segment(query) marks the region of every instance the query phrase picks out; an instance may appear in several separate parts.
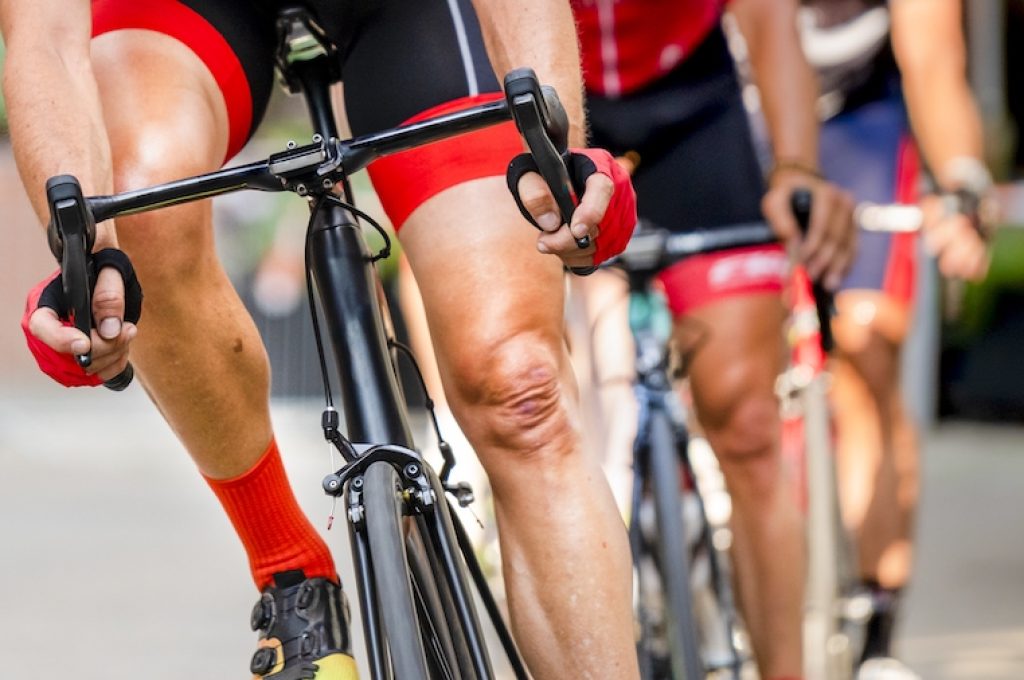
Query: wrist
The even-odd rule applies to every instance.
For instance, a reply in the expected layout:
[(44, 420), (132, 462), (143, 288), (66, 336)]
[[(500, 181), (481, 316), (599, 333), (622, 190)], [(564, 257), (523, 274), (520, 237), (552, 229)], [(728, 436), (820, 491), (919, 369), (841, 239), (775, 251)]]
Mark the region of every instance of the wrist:
[(992, 192), (994, 186), (992, 176), (982, 161), (972, 157), (956, 157), (945, 163), (937, 174), (936, 178), (939, 184), (938, 197), (943, 219), (956, 215), (961, 215), (969, 219), (973, 227), (986, 239), (992, 236), (993, 227), (998, 220), (999, 209)]
[(943, 165), (938, 173), (937, 178), (943, 192), (952, 192), (965, 191), (979, 198), (985, 196), (993, 186), (993, 179), (988, 169), (980, 159), (968, 156), (961, 156), (950, 159)]
[(779, 183), (789, 184), (790, 185), (802, 182), (808, 184), (815, 183), (824, 179), (823, 175), (817, 165), (809, 163), (801, 159), (780, 157), (775, 160), (771, 169), (768, 174), (767, 179), (769, 185), (773, 186)]

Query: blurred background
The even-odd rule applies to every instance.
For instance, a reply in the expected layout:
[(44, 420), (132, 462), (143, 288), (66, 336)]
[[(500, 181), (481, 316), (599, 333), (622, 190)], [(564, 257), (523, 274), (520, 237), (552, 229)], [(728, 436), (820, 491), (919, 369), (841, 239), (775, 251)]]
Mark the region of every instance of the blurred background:
[[(5, 259), (0, 269), (0, 678), (51, 678), (60, 671), (76, 678), (242, 678), (254, 643), (246, 620), (255, 597), (241, 547), (189, 459), (136, 383), (125, 394), (60, 388), (36, 371), (18, 326), (26, 292), (55, 267), (21, 187), (4, 130), (0, 137), (0, 210)], [(1024, 63), (1024, 0), (972, 0), (967, 3), (971, 78), (985, 117), (991, 163), (999, 179), (1007, 224), (996, 235), (992, 269), (983, 283), (969, 285), (941, 283), (930, 268), (922, 267), (922, 295), (914, 340), (908, 348), (908, 385), (915, 412), (926, 427), (925, 470), (917, 575), (909, 598), (901, 645), (905, 660), (926, 678), (1024, 678), (1024, 388), (1024, 275), (1024, 78), (1017, 77)], [(319, 376), (306, 306), (301, 257), (306, 207), (290, 196), (249, 194), (217, 200), (218, 244), (227, 268), (263, 333), (274, 370), (275, 419), (286, 462), (301, 501), (317, 525), (324, 528), (332, 508), (318, 488), (330, 465), (319, 429)], [(277, 96), (260, 132), (235, 163), (263, 157), (293, 138), (302, 144), (309, 136), (300, 102)], [(359, 205), (383, 219), (365, 174), (354, 178)], [(347, 555), (347, 539), (341, 522), (328, 538), (337, 555)], [(395, 263), (389, 262), (382, 269), (393, 298)]]

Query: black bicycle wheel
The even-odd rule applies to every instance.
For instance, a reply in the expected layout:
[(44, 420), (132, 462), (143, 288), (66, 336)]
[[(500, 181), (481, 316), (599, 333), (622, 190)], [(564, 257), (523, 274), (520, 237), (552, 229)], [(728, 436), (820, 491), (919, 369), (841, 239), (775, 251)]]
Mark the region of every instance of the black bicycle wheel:
[(402, 523), (402, 501), (398, 474), (389, 463), (380, 462), (370, 465), (364, 476), (364, 500), (366, 528), (380, 613), (394, 678), (401, 680), (431, 680), (422, 641), (420, 622), (406, 551), (406, 543)]
[(455, 613), (454, 600), (444, 576), (436, 551), (424, 538), (429, 535), (422, 523), (422, 518), (417, 518), (415, 529), (410, 531), (406, 542), (421, 624), (421, 629), (431, 671), (436, 677), (448, 680), (475, 680), (476, 676), (463, 629), (459, 618)]
[(686, 543), (681, 500), (680, 477), (680, 462), (674, 430), (667, 414), (655, 408), (650, 415), (649, 430), (649, 480), (655, 508), (658, 537), (655, 553), (666, 610), (666, 630), (673, 680), (703, 680), (706, 674), (700, 653), (691, 586), (690, 560)]

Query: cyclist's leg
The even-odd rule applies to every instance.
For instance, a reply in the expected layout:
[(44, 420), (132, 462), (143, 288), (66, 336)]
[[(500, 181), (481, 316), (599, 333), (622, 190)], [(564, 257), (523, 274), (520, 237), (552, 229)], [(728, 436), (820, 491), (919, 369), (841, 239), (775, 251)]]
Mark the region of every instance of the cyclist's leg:
[[(676, 343), (690, 351), (691, 386), (699, 417), (724, 472), (733, 499), (737, 570), (744, 613), (752, 635), (762, 678), (797, 677), (801, 675), (801, 641), (803, 536), (798, 513), (782, 477), (778, 434), (781, 422), (773, 385), (782, 365), (782, 322), (785, 314), (779, 297), (786, 264), (782, 251), (775, 247), (747, 249), (690, 259), (670, 268), (660, 276), (674, 313), (684, 319), (677, 324)], [(640, 159), (634, 176), (642, 219), (675, 231), (761, 220), (760, 201), (764, 188), (731, 60), (721, 33), (715, 32), (685, 65), (650, 89), (620, 100), (590, 99), (591, 121), (598, 143), (608, 143), (617, 151), (636, 150)], [(667, 109), (678, 113), (674, 123), (661, 117)]]
[[(336, 577), (328, 551), (294, 502), (272, 439), (268, 408), (268, 363), (260, 339), (214, 253), (210, 206), (208, 201), (118, 220), (119, 241), (134, 262), (146, 291), (146, 312), (131, 353), (143, 385), (218, 493), (247, 548), (257, 585), (267, 586), (274, 572), (302, 568), (310, 576)], [(120, 29), (115, 15), (97, 21), (101, 34), (93, 40), (94, 62), (111, 142), (116, 189), (123, 190), (218, 168), (229, 148), (231, 118), (219, 83), (213, 76), (208, 62), (178, 37), (135, 28)], [(144, 15), (140, 25), (159, 25), (164, 15)], [(210, 28), (186, 12), (184, 24)], [(252, 485), (262, 486), (263, 497)], [(250, 130), (242, 129), (242, 141)]]
[(623, 525), (597, 462), (581, 450), (574, 385), (562, 335), (562, 272), (558, 263), (535, 253), (533, 231), (522, 223), (500, 177), (455, 186), (424, 204), (403, 226), (403, 242), (420, 282), (450, 402), (488, 473), (492, 485), (511, 614), (517, 637), (537, 677), (562, 677), (568, 668), (579, 677), (631, 677), (635, 663), (630, 617), (629, 554)]
[[(448, 401), (488, 473), (493, 492), (513, 627), (533, 674), (538, 678), (585, 677), (631, 678), (637, 675), (630, 606), (630, 565), (626, 533), (599, 467), (582, 450), (577, 422), (575, 388), (563, 339), (563, 272), (558, 260), (537, 253), (535, 231), (522, 219), (505, 185), (504, 168), (523, 145), (511, 123), (378, 161), (370, 175), (400, 235), (422, 295)], [(487, 61), (470, 1), (415, 3), (388, 3), (362, 26), (346, 64), (345, 95), (349, 120), (356, 134), (444, 110), (452, 99), (465, 106), (481, 92), (500, 98), (498, 83)], [(383, 92), (380, 81), (403, 85)]]
[(900, 353), (909, 322), (907, 306), (879, 291), (851, 290), (840, 294), (837, 301), (839, 313), (835, 326), (838, 355), (834, 367), (839, 473), (842, 484), (845, 518), (857, 536), (860, 574), (865, 581), (874, 582), (884, 588), (897, 589), (905, 586), (910, 574), (912, 547), (910, 538), (918, 492), (917, 449), (915, 429), (903, 401), (900, 386)]
[[(915, 244), (910, 236), (862, 233), (857, 259), (838, 296), (839, 315), (835, 321), (837, 352), (834, 388), (838, 446), (838, 473), (845, 517), (856, 534), (861, 578), (880, 595), (880, 607), (869, 627), (868, 655), (888, 655), (896, 596), (909, 579), (912, 553), (911, 534), (918, 487), (918, 451), (914, 427), (902, 400), (900, 385), (900, 350), (908, 330), (915, 272)], [(918, 159), (907, 139), (907, 118), (897, 95), (859, 107), (826, 123), (822, 136), (822, 166), (827, 174), (852, 192), (857, 199), (883, 203), (915, 200)]]
[(572, 358), (580, 384), (581, 404), (586, 422), (585, 435), (588, 448), (601, 462), (621, 513), (628, 518), (633, 487), (632, 451), (637, 429), (638, 412), (633, 385), (635, 378), (633, 342), (628, 323), (628, 286), (621, 273), (611, 270), (600, 270), (587, 277), (572, 277), (569, 282), (569, 315), (567, 330)]
[(742, 608), (762, 677), (800, 677), (804, 542), (801, 521), (788, 483), (783, 474), (779, 444), (780, 420), (774, 385), (783, 364), (782, 324), (785, 311), (778, 295), (743, 295), (706, 304), (689, 311), (680, 323), (679, 340), (692, 348), (690, 377), (696, 412), (721, 466), (732, 501), (732, 526), (735, 538), (733, 551)]

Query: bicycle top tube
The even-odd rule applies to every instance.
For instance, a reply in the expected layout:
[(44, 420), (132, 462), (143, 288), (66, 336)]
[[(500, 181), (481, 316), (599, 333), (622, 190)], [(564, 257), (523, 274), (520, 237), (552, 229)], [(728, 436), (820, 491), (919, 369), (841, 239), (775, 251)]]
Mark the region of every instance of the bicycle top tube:
[(609, 261), (607, 265), (616, 266), (633, 275), (652, 275), (676, 262), (693, 256), (742, 247), (772, 244), (779, 241), (767, 222), (761, 221), (734, 224), (712, 229), (700, 229), (674, 233), (641, 220), (634, 234), (623, 253)]

